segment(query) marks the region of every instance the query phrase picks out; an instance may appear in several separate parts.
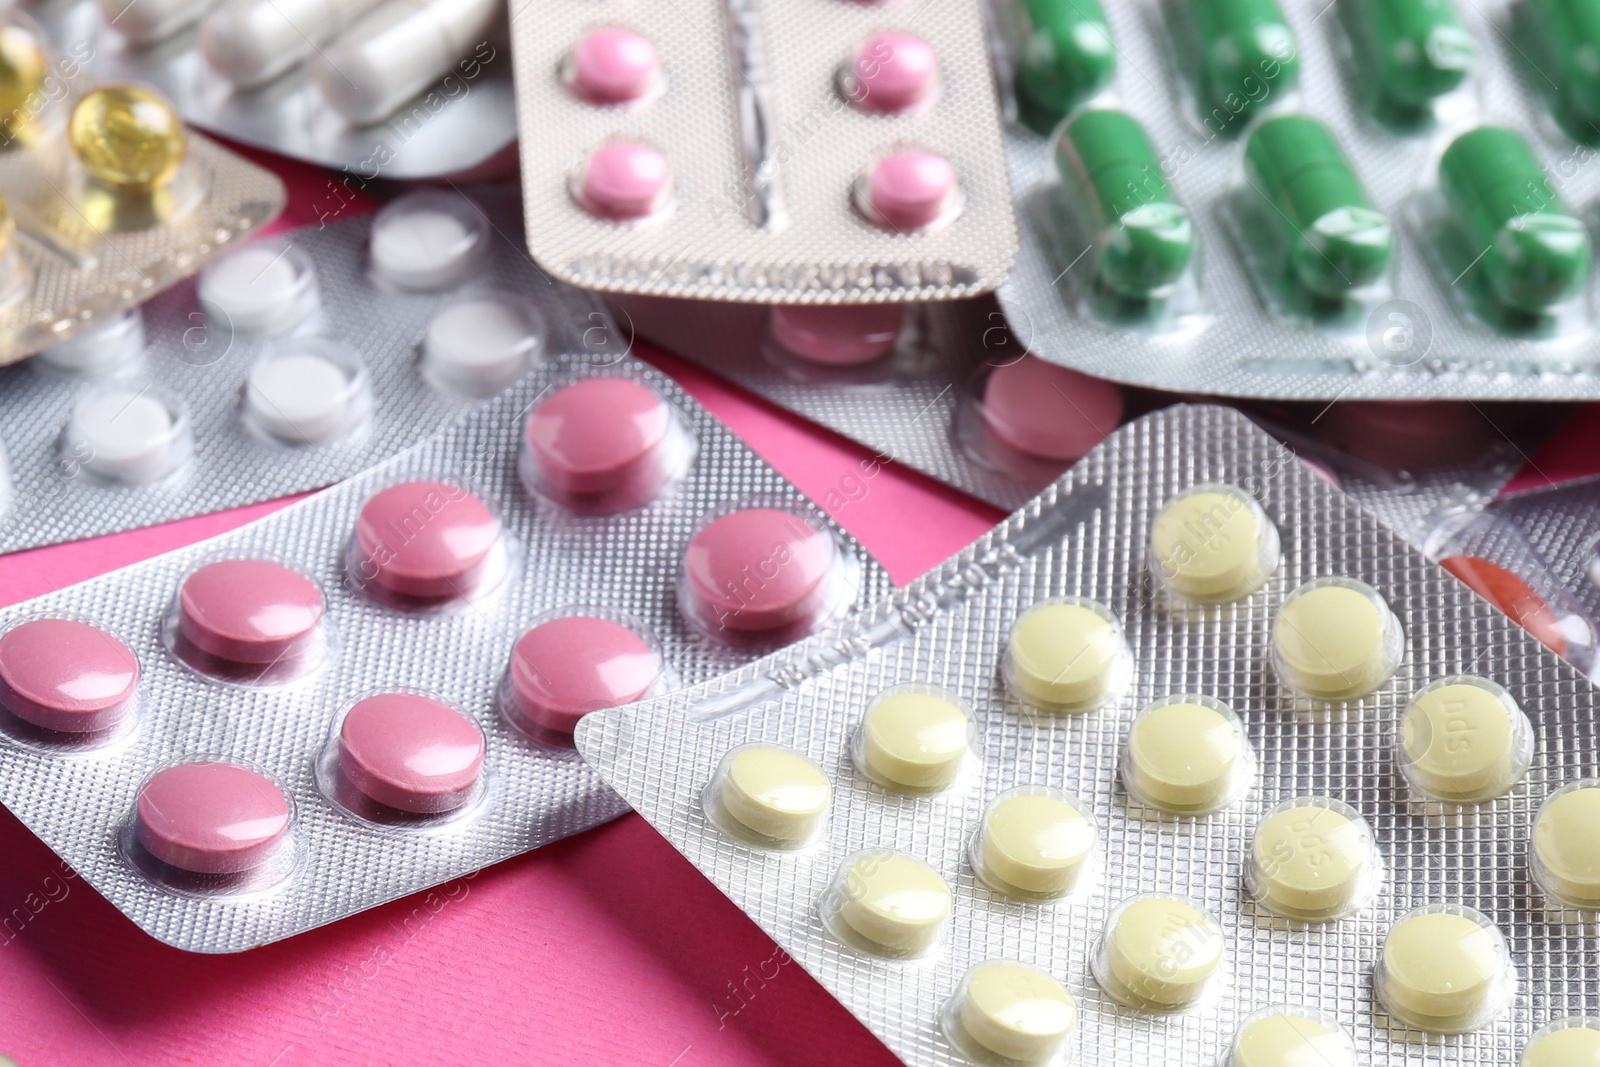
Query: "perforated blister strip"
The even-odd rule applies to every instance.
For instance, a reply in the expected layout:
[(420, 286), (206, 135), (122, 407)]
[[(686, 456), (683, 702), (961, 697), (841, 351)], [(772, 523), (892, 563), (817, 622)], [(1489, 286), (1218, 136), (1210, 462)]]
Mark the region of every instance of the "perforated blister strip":
[[(889, 578), (867, 553), (671, 381), (629, 356), (559, 358), (433, 439), (302, 503), (228, 534), (0, 612), (0, 633), (27, 617), (64, 614), (88, 619), (126, 640), (144, 666), (136, 735), (125, 747), (66, 756), (13, 744), (0, 732), (0, 801), (141, 928), (167, 943), (192, 951), (229, 952), (280, 939), (468, 872), (617, 816), (627, 808), (571, 751), (539, 747), (505, 725), (495, 710), (495, 693), (514, 644), (534, 616), (569, 604), (619, 608), (650, 627), (663, 644), (666, 661), (685, 683), (704, 681), (752, 658), (694, 634), (678, 615), (673, 585), (691, 530), (713, 508), (771, 496), (794, 501), (835, 532), (859, 582), (840, 591), (851, 605), (871, 602), (891, 590)], [(165, 764), (206, 754), (230, 756), (255, 763), (285, 782), (298, 808), (299, 865), (284, 886), (240, 898), (176, 894), (149, 882), (119, 857), (116, 836), (146, 775)], [(525, 412), (556, 383), (585, 371), (642, 379), (678, 409), (698, 443), (699, 457), (686, 477), (668, 494), (642, 510), (602, 518), (577, 518), (529, 500), (516, 473), (516, 451)], [(339, 711), (370, 691), (409, 687), (431, 692), (468, 713), (486, 732), (489, 797), (474, 818), (420, 831), (373, 828), (339, 813), (315, 790), (313, 764)], [(495, 507), (522, 564), (494, 597), (452, 613), (411, 615), (382, 607), (342, 584), (344, 548), (364, 501), (384, 486), (416, 477), (452, 477)], [(160, 643), (161, 618), (182, 577), (204, 561), (260, 555), (298, 565), (321, 584), (341, 650), (322, 671), (283, 688), (244, 688), (211, 682), (176, 661)]]
[[(1600, 396), (1600, 331), (1551, 341), (1514, 340), (1498, 335), (1464, 314), (1430, 266), (1405, 209), (1420, 187), (1432, 184), (1439, 146), (1431, 135), (1398, 136), (1365, 117), (1357, 102), (1346, 37), (1334, 4), (1319, 0), (1281, 0), (1280, 5), (1296, 37), (1301, 64), (1299, 108), (1329, 125), (1376, 206), (1395, 224), (1399, 245), (1394, 297), (1405, 306), (1379, 307), (1365, 334), (1338, 336), (1292, 327), (1268, 312), (1258, 296), (1223, 217), (1223, 199), (1240, 178), (1242, 138), (1219, 137), (1199, 123), (1168, 53), (1165, 5), (1179, 0), (1103, 4), (1117, 50), (1117, 75), (1109, 100), (1145, 125), (1179, 200), (1190, 210), (1199, 234), (1200, 279), (1208, 304), (1206, 324), (1188, 332), (1165, 336), (1115, 330), (1078, 316), (1067, 293), (1066, 270), (1089, 270), (1090, 256), (1073, 265), (1083, 247), (1061, 248), (1053, 221), (1059, 189), (1048, 140), (1015, 124), (1006, 130), (1006, 145), (1022, 235), (1016, 269), (998, 294), (1016, 329), (1034, 336), (1036, 354), (1076, 369), (1127, 383), (1212, 395), (1288, 399), (1584, 399)], [(1511, 39), (1511, 0), (1455, 3), (1480, 49), (1476, 123), (1501, 123), (1524, 133), (1572, 214), (1587, 213), (1600, 187), (1593, 151), (1562, 137), (1518, 67), (1527, 62)], [(1407, 316), (1413, 344), (1393, 350), (1381, 342), (1392, 310)], [(1584, 301), (1592, 306), (1597, 283), (1591, 278)]]
[[(1596, 923), (1546, 910), (1526, 871), (1529, 824), (1539, 801), (1565, 780), (1593, 774), (1600, 751), (1596, 692), (1588, 682), (1230, 410), (1181, 405), (1129, 424), (1004, 524), (921, 580), (830, 631), (698, 688), (588, 717), (578, 731), (579, 750), (648, 820), (908, 1064), (965, 1064), (938, 1030), (939, 1011), (971, 963), (1012, 958), (1049, 970), (1077, 997), (1082, 1015), (1072, 1046), (1073, 1064), (1220, 1063), (1237, 1024), (1256, 1007), (1292, 1001), (1326, 1009), (1354, 1034), (1362, 1064), (1508, 1065), (1533, 1029), (1552, 1018), (1598, 1012)], [(1412, 906), (1437, 901), (1460, 901), (1490, 914), (1509, 939), (1520, 981), (1511, 1013), (1482, 1031), (1455, 1038), (1426, 1037), (1391, 1020), (1372, 1002), (1371, 973), (1387, 928)], [(1412, 801), (1390, 755), (1398, 713), (1417, 689), (1440, 676), (1478, 671), (1506, 685), (1532, 719), (1538, 741), (1532, 772), (1506, 796), (1481, 808), (1449, 812)], [(1302, 794), (1329, 794), (1354, 806), (1373, 826), (1390, 875), (1375, 903), (1331, 926), (1297, 929), (1258, 910), (1241, 889), (1241, 869), (1255, 822), (1276, 802)], [(1271, 670), (1269, 627), (1277, 604), (1304, 580), (1331, 575), (1354, 576), (1382, 592), (1405, 628), (1405, 657), (1393, 681), (1339, 715), (1296, 711)], [(1158, 819), (1131, 805), (1117, 778), (1116, 759), (1133, 713), (1154, 699), (1188, 691), (1213, 695), (1240, 713), (1260, 766), (1248, 796), (1217, 815), (1195, 819)], [(1226, 481), (1250, 490), (1283, 535), (1283, 559), (1265, 586), (1244, 601), (1185, 618), (1152, 597), (1144, 550), (1158, 510), (1184, 487)], [(1152, 891), (1189, 895), (1218, 917), (1228, 937), (1217, 997), (1190, 1014), (1147, 1018), (1117, 1006), (1091, 978), (1087, 957), (1111, 908), (1133, 894)], [(1010, 626), (1028, 605), (1057, 594), (1093, 597), (1122, 616), (1134, 663), (1132, 688), (1115, 703), (1085, 715), (1027, 716), (1005, 707), (998, 668)], [(988, 799), (1023, 782), (1057, 786), (1085, 799), (1100, 827), (1103, 874), (1084, 898), (1051, 909), (1007, 900), (977, 882), (966, 849)], [(825, 933), (816, 905), (845, 855), (873, 847), (899, 848), (933, 864), (954, 890), (954, 917), (941, 950), (924, 962), (886, 963), (848, 948)], [(909, 681), (945, 686), (975, 709), (982, 771), (945, 795), (896, 797), (852, 772), (848, 736), (874, 694)], [(698, 799), (725, 752), (756, 739), (791, 746), (818, 761), (836, 783), (827, 832), (811, 852), (759, 852), (711, 828)]]
[(485, 263), (461, 288), (439, 293), (395, 293), (376, 286), (367, 272), (372, 215), (294, 230), (283, 237), (313, 261), (321, 293), (321, 310), (293, 335), (333, 337), (354, 347), (366, 364), (373, 395), (373, 412), (365, 428), (332, 445), (291, 447), (251, 435), (241, 420), (241, 396), (252, 361), (267, 345), (282, 345), (283, 338), (249, 339), (207, 322), (197, 303), (195, 282), (176, 286), (142, 308), (147, 345), (142, 355), (118, 372), (129, 381), (153, 383), (186, 400), (197, 449), (192, 459), (172, 476), (150, 485), (119, 486), (99, 482), (57, 448), (75, 399), (106, 379), (63, 377), (34, 361), (0, 371), (0, 435), (11, 463), (15, 499), (0, 519), (0, 552), (59, 542), (214, 511), (331, 484), (387, 458), (438, 430), (478, 401), (437, 389), (420, 375), (416, 350), (431, 317), (446, 299), (462, 291), (509, 291), (533, 302), (545, 319), (545, 352), (602, 354), (625, 346), (596, 298), (550, 280), (522, 251), (514, 191), (487, 187), (473, 190), (472, 199), (491, 221)]

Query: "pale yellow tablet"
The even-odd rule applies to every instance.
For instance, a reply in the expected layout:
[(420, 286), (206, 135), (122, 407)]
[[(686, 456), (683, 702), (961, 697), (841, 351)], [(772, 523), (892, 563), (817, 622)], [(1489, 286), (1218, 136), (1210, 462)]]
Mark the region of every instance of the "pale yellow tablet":
[(991, 805), (983, 822), (977, 867), (986, 882), (1000, 891), (1027, 898), (1064, 896), (1076, 886), (1094, 847), (1097, 835), (1095, 826), (1079, 807), (1063, 797), (1044, 793), (1017, 793), (1001, 798)]
[(1452, 1033), (1473, 1029), (1492, 1018), (1504, 1000), (1503, 985), (1508, 963), (1504, 939), (1481, 915), (1418, 908), (1393, 925), (1382, 948), (1379, 995), (1388, 1011), (1403, 1022), (1433, 1032)]
[(1249, 879), (1251, 891), (1267, 909), (1289, 918), (1316, 921), (1344, 915), (1369, 892), (1374, 858), (1370, 830), (1359, 816), (1335, 801), (1304, 797), (1279, 808), (1260, 823), (1253, 838)]
[(1400, 727), (1399, 761), (1403, 774), (1418, 792), (1435, 799), (1467, 804), (1495, 798), (1509, 790), (1526, 772), (1531, 754), (1531, 730), (1524, 715), (1505, 689), (1486, 679), (1458, 678), (1430, 685), (1417, 694), (1406, 710)]
[(1536, 1033), (1524, 1050), (1519, 1067), (1600, 1067), (1600, 1018), (1570, 1018), (1556, 1022)]
[(1274, 1008), (1255, 1013), (1241, 1027), (1236, 1037), (1231, 1067), (1357, 1067), (1356, 1051), (1350, 1037), (1337, 1024), (1291, 1008)]
[(1184, 815), (1217, 811), (1249, 785), (1250, 761), (1247, 742), (1236, 716), (1219, 702), (1202, 703), (1196, 698), (1181, 697), (1146, 708), (1134, 721), (1121, 765), (1125, 783), (1135, 798), (1159, 809)]
[(939, 939), (951, 909), (951, 893), (942, 876), (929, 865), (907, 854), (890, 852), (865, 854), (852, 860), (843, 876), (838, 903), (838, 917), (857, 935), (870, 946), (892, 955), (917, 955), (932, 947)]
[(948, 787), (957, 777), (968, 752), (971, 718), (952, 695), (917, 689), (899, 689), (880, 695), (868, 708), (858, 738), (858, 760), (867, 776), (890, 788), (919, 792), (934, 791)]
[(1367, 695), (1385, 683), (1399, 664), (1400, 641), (1399, 626), (1379, 594), (1363, 584), (1349, 579), (1337, 579), (1327, 583), (1311, 583), (1292, 592), (1278, 613), (1273, 629), (1274, 661), (1282, 681), (1297, 692), (1315, 699), (1331, 701), (1353, 700)]
[(758, 836), (788, 843), (803, 842), (819, 831), (831, 799), (831, 784), (819, 765), (794, 750), (766, 745), (744, 746), (731, 754), (723, 769), (721, 801), (731, 819)]
[(1222, 929), (1209, 914), (1189, 902), (1162, 896), (1142, 896), (1119, 907), (1109, 920), (1102, 944), (1103, 964), (1095, 973), (1108, 993), (1123, 1003), (1142, 1010), (1179, 1011), (1199, 1000), (1221, 961), (1224, 947)]
[(1018, 621), (1010, 634), (1004, 672), (1008, 685), (1022, 702), (1048, 711), (1078, 711), (1098, 706), (1121, 689), (1126, 655), (1121, 626), (1109, 609), (1086, 601), (1058, 600), (1044, 602), (1029, 609)]
[(1276, 564), (1278, 541), (1275, 530), (1252, 498), (1232, 486), (1219, 485), (1197, 486), (1169, 502), (1154, 522), (1150, 546), (1151, 564), (1157, 579), (1182, 598), (1202, 603), (1219, 603), (1241, 599), (1260, 587)]
[(1075, 999), (1055, 978), (1035, 968), (1012, 962), (988, 962), (977, 966), (968, 974), (960, 1000), (959, 1020), (968, 1037), (997, 1057), (1024, 1063), (1043, 1063), (1058, 1053), (1076, 1026), (1078, 1015)]
[(1532, 838), (1534, 872), (1541, 885), (1557, 900), (1576, 908), (1600, 908), (1600, 781), (1592, 780), (1573, 784), (1557, 791), (1542, 806), (1535, 820)]

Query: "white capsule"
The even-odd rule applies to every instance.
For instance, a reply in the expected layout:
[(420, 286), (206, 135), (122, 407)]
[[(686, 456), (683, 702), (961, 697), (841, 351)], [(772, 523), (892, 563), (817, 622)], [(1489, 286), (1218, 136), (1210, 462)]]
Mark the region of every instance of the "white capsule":
[(241, 88), (253, 88), (267, 83), (302, 61), (378, 2), (374, 0), (225, 0), (202, 18), (199, 33), (200, 51), (211, 69)]
[(143, 46), (162, 41), (195, 22), (214, 4), (217, 0), (100, 0), (99, 6), (104, 22), (134, 45)]

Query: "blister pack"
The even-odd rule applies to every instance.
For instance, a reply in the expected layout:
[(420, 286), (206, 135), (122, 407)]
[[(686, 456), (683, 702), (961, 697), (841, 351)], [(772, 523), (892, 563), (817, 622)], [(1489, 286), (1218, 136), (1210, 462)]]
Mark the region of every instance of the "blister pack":
[(151, 935), (188, 951), (229, 952), (276, 940), (470, 871), (616, 816), (626, 807), (575, 755), (570, 731), (585, 712), (717, 675), (889, 591), (890, 581), (863, 549), (661, 374), (620, 353), (559, 355), (442, 434), (323, 493), (238, 530), (0, 612), (0, 800), (94, 886)]
[(0, 551), (70, 540), (216, 510), (331, 484), (417, 443), (554, 353), (603, 355), (626, 347), (596, 299), (546, 278), (521, 251), (515, 191), (483, 186), (472, 194), (432, 189), (400, 196), (375, 214), (304, 228), (240, 246), (208, 265), (194, 281), (175, 287), (136, 310), (0, 372), (0, 437), (10, 458), (12, 498), (0, 521)]
[(506, 6), (493, 0), (160, 0), (130, 4), (115, 0), (22, 0), (61, 49), (75, 51), (97, 78), (145, 82), (164, 91), (189, 122), (239, 141), (342, 171), (341, 184), (361, 186), (378, 178), (408, 180), (487, 177), (510, 168), (517, 121), (506, 37)]
[(1006, 142), (1023, 234), (1017, 268), (999, 294), (1008, 314), (1027, 323), (1046, 359), (1122, 382), (1215, 395), (1312, 399), (1562, 399), (1600, 396), (1590, 213), (1600, 180), (1593, 153), (1600, 138), (1576, 101), (1591, 80), (1574, 58), (1600, 42), (1581, 2), (1350, 0), (1343, 2), (1160, 0), (1120, 3), (1016, 0), (997, 6), (1017, 99)]
[(513, 22), (525, 205), (531, 251), (539, 263), (566, 282), (604, 291), (770, 303), (873, 303), (958, 298), (993, 290), (1010, 270), (1016, 251), (1016, 233), (981, 5), (977, 2), (859, 4), (834, 0), (765, 6), (742, 0), (673, 9), (621, 2), (604, 7), (564, 0)]
[(140, 86), (93, 83), (78, 52), (51, 53), (37, 24), (18, 12), (0, 9), (0, 366), (105, 322), (196, 271), (204, 262), (276, 217), (284, 205), (285, 189), (276, 176), (205, 138), (187, 132), (167, 101)]
[(576, 734), (580, 752), (648, 820), (908, 1064), (1129, 1063), (1509, 1064), (1554, 1020), (1600, 1014), (1593, 906), (1600, 898), (1600, 842), (1585, 815), (1600, 805), (1595, 689), (1587, 681), (1232, 410), (1180, 405), (1130, 423), (997, 529), (917, 582), (833, 629), (713, 682), (586, 718)]

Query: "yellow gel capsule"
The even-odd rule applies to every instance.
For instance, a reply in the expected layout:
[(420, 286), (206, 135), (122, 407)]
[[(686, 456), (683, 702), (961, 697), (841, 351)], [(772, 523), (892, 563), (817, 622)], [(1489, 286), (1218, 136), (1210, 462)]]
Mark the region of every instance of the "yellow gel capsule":
[(1417, 694), (1408, 707), (1401, 722), (1399, 753), (1401, 770), (1412, 786), (1425, 796), (1451, 802), (1476, 803), (1502, 795), (1525, 774), (1531, 757), (1531, 729), (1523, 713), (1505, 690), (1487, 679), (1457, 678), (1430, 685)]
[(1064, 895), (1076, 887), (1098, 836), (1094, 824), (1078, 807), (1059, 795), (1020, 792), (1000, 798), (988, 809), (979, 840), (977, 869), (986, 882), (1003, 893), (1031, 898), (1050, 898)]
[(1097, 706), (1114, 696), (1122, 681), (1125, 652), (1120, 623), (1108, 609), (1088, 601), (1067, 598), (1046, 601), (1029, 608), (1012, 628), (1003, 672), (1009, 687), (1022, 702), (1048, 711), (1080, 711)]
[(30, 28), (15, 24), (0, 24), (0, 125), (13, 129), (27, 125), (31, 118), (30, 103), (40, 91), (49, 72), (49, 60), (41, 40)]
[(1369, 869), (1373, 863), (1370, 830), (1353, 810), (1331, 807), (1336, 801), (1305, 798), (1282, 805), (1261, 822), (1254, 835), (1246, 882), (1253, 895), (1269, 910), (1286, 917), (1315, 922), (1348, 913), (1367, 889)]
[(1245, 1022), (1237, 1034), (1230, 1067), (1357, 1067), (1356, 1052), (1348, 1035), (1336, 1024), (1293, 1009), (1279, 1008), (1258, 1012)]
[(889, 956), (919, 955), (935, 945), (950, 914), (951, 892), (943, 877), (929, 865), (907, 854), (890, 852), (865, 854), (854, 860), (843, 873), (838, 904), (838, 918), (873, 950)]
[(1225, 943), (1221, 928), (1211, 916), (1198, 907), (1183, 900), (1159, 896), (1143, 896), (1122, 905), (1109, 919), (1094, 973), (1106, 992), (1122, 1003), (1141, 1010), (1164, 1012), (1182, 1010), (1199, 1000), (1220, 963)]
[(814, 836), (820, 826), (831, 799), (831, 786), (825, 774), (813, 761), (792, 750), (764, 745), (744, 746), (732, 754), (725, 766), (721, 795), (723, 806), (730, 817), (755, 834), (781, 842), (802, 842)]
[(89, 92), (74, 108), (69, 125), (69, 138), (74, 153), (90, 176), (103, 185), (130, 194), (150, 193), (167, 185), (177, 175), (187, 155), (187, 138), (180, 116), (162, 96), (140, 85), (108, 85)]
[(1151, 564), (1158, 578), (1182, 598), (1201, 603), (1219, 603), (1242, 599), (1260, 586), (1275, 568), (1278, 549), (1277, 532), (1255, 501), (1233, 486), (1198, 486), (1170, 501), (1155, 521), (1150, 544)]
[(1600, 1019), (1574, 1017), (1556, 1022), (1536, 1033), (1525, 1048), (1519, 1067), (1600, 1067)]
[(1077, 1024), (1078, 1011), (1074, 998), (1055, 978), (1030, 966), (1009, 962), (988, 962), (977, 966), (968, 974), (960, 1001), (959, 1021), (968, 1036), (985, 1050), (1006, 1060), (1032, 1064), (1044, 1062), (1057, 1054)]
[(1478, 1028), (1498, 1013), (1505, 999), (1501, 986), (1508, 962), (1503, 936), (1480, 914), (1421, 909), (1405, 916), (1392, 927), (1384, 943), (1377, 986), (1382, 1004), (1400, 1021), (1434, 1033), (1459, 1033)]
[(1565, 787), (1545, 801), (1535, 819), (1532, 838), (1532, 866), (1536, 879), (1549, 894), (1563, 903), (1578, 908), (1600, 908), (1600, 780), (1590, 780)]
[(864, 773), (887, 788), (912, 792), (927, 792), (946, 788), (956, 779), (968, 750), (969, 716), (955, 700), (934, 692), (904, 689), (880, 695), (867, 710), (859, 737), (858, 760)]

